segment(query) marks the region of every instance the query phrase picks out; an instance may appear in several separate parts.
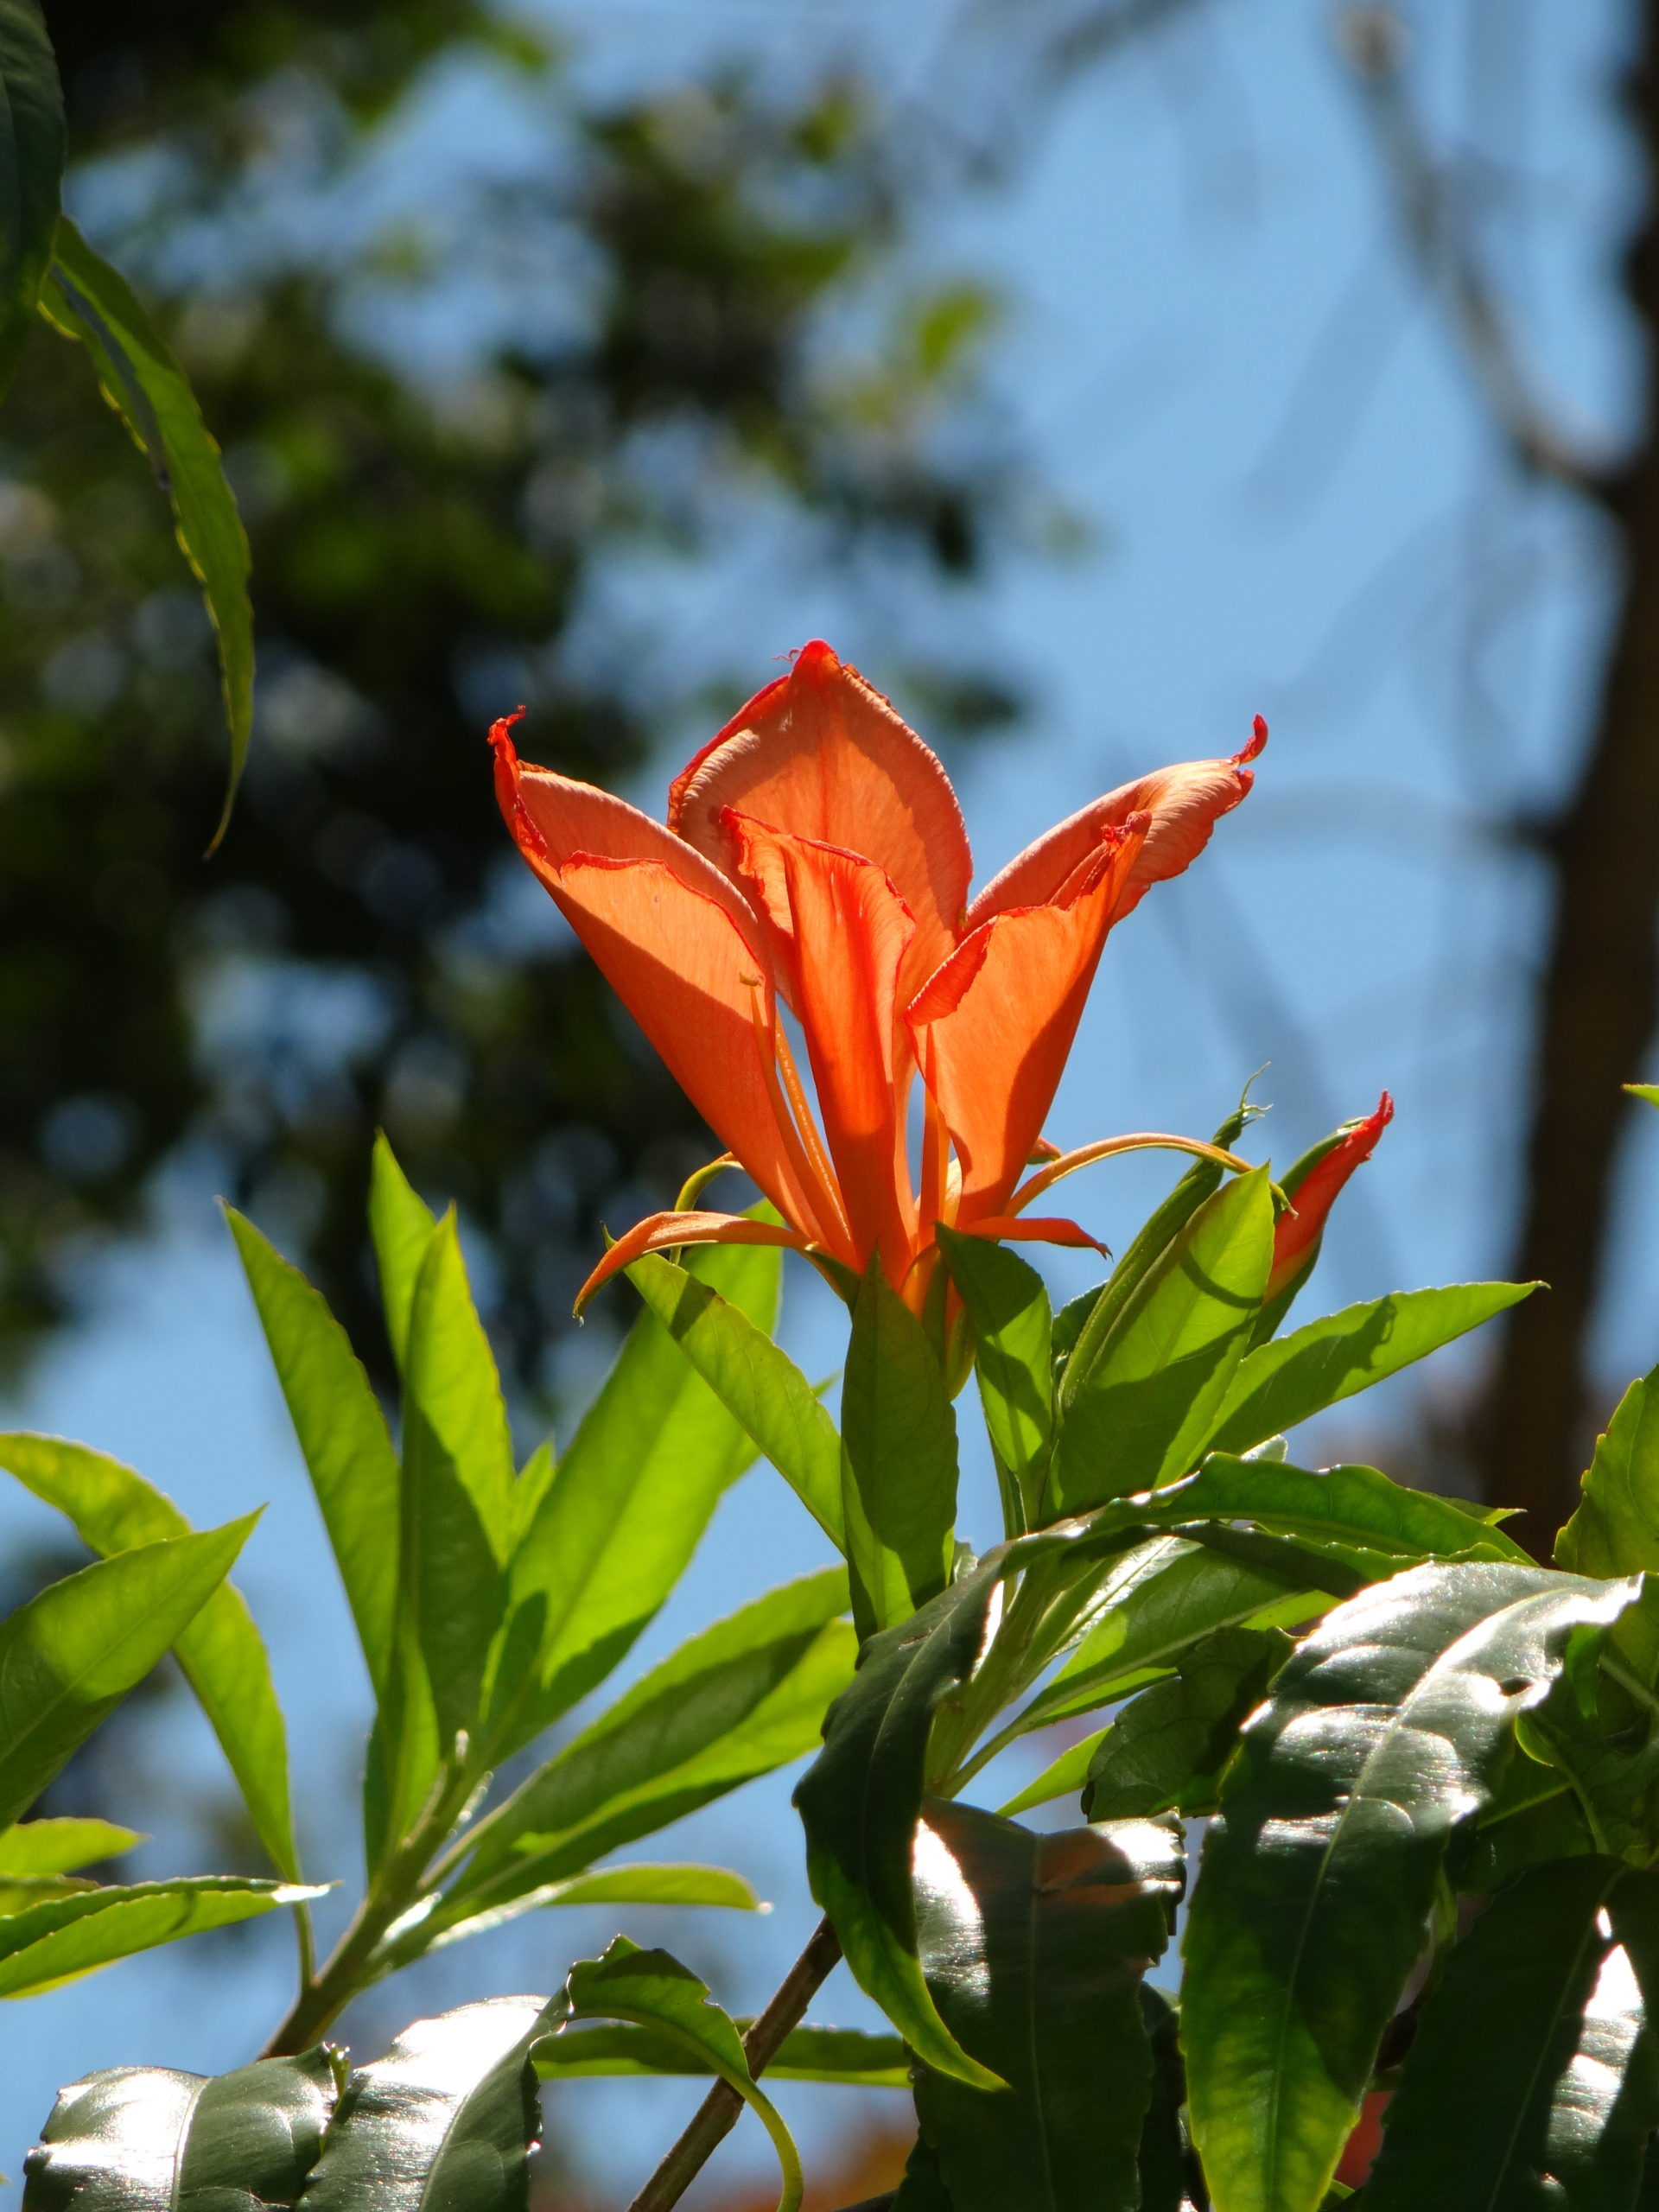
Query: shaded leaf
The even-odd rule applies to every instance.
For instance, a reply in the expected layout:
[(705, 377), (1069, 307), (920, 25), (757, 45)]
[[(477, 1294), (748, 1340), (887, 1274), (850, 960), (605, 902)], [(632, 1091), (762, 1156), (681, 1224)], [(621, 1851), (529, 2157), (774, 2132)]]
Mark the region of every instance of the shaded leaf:
[(0, 394), (10, 385), (21, 349), (35, 317), (58, 222), (65, 155), (65, 125), (61, 90), (52, 45), (35, 0), (4, 0), (0, 6)]
[(41, 2139), (25, 2160), (24, 2212), (257, 2212), (296, 2204), (320, 2150), (338, 2090), (328, 2050), (320, 2047), (296, 2056), (261, 2060), (213, 2078), (152, 2066), (111, 2069), (86, 2077), (61, 2091)]
[(506, 1996), (467, 2005), (405, 2028), (383, 2059), (353, 2071), (302, 2198), (305, 2212), (524, 2212), (528, 2202), (528, 2153), (539, 2132), (536, 2077), (528, 2054), (556, 2017), (554, 2007), (534, 1997)]
[(1153, 2062), (1140, 1996), (1142, 1974), (1165, 1948), (1185, 1875), (1179, 1831), (1172, 1825), (1138, 1821), (1039, 1836), (987, 1812), (929, 1801), (916, 1839), (915, 1872), (922, 1962), (934, 2002), (958, 2044), (1009, 2086), (989, 2093), (920, 2067), (914, 2092), (921, 2131), (936, 2152), (954, 2212), (1006, 2212), (1008, 2206), (1059, 2212), (1084, 2203), (1104, 2212), (1137, 2212), (1141, 2136), (1151, 2099)]
[(122, 1853), (148, 1839), (138, 1832), (93, 1817), (60, 1817), (42, 1819), (16, 1825), (0, 1832), (0, 1879), (40, 1878), (69, 1872)]
[(1513, 1719), (1544, 1697), (1575, 1632), (1605, 1628), (1636, 1595), (1636, 1584), (1599, 1585), (1508, 1563), (1421, 1567), (1350, 1601), (1326, 1618), (1291, 1657), (1241, 1738), (1209, 1835), (1183, 1944), (1187, 1968), (1182, 2028), (1194, 2136), (1213, 2190), (1230, 2212), (1314, 2212), (1324, 2196), (1370, 2079), (1381, 2037), (1417, 1956), (1451, 1831), (1491, 1796), (1509, 1754)]
[(89, 247), (68, 217), (59, 214), (52, 240), (50, 265), (40, 296), (40, 311), (60, 334), (79, 340), (91, 354), (103, 397), (122, 419), (171, 500), (180, 546), (200, 582), (217, 640), (232, 757), (225, 803), (214, 842), (224, 834), (246, 756), (251, 726), (254, 656), (247, 540), (216, 444), (206, 428), (188, 380), (124, 276)]
[[(713, 2065), (686, 2045), (649, 2027), (620, 2024), (567, 2031), (536, 2046), (535, 2062), (543, 2078), (645, 2075), (711, 2075)], [(806, 2023), (792, 2030), (767, 2066), (766, 2078), (907, 2089), (911, 2080), (908, 2056), (899, 2037)], [(739, 2018), (734, 2023), (741, 2032), (751, 2024)]]
[(842, 1503), (855, 1620), (861, 1637), (909, 1616), (944, 1586), (956, 1513), (957, 1465), (955, 1421), (944, 1379), (924, 1329), (873, 1262), (853, 1300), (852, 1325), (841, 1400)]
[(207, 1876), (129, 1885), (73, 1889), (0, 1919), (0, 1997), (19, 1996), (157, 1945), (234, 1923), (323, 1895), (322, 1889), (231, 1876)]
[(1293, 1646), (1280, 1630), (1232, 1627), (1217, 1630), (1180, 1654), (1175, 1677), (1154, 1685), (1132, 1700), (1097, 1741), (1082, 1795), (1083, 1811), (1091, 1821), (1141, 1818), (1173, 1811), (1193, 1818), (1216, 1810), (1216, 1783), (1244, 1719), (1253, 1711)]
[[(292, 1827), (286, 1730), (262, 1637), (242, 1594), (227, 1582), (212, 1592), (175, 1641), (175, 1653), (221, 1745), (257, 1834), (277, 1872), (291, 1881), (301, 1878)], [(170, 1499), (131, 1468), (85, 1446), (44, 1435), (15, 1433), (0, 1436), (0, 1463), (34, 1494), (65, 1514), (88, 1548), (107, 1559), (142, 1545), (190, 1535), (190, 1523)]]
[(254, 1514), (215, 1530), (157, 1541), (124, 1551), (59, 1581), (0, 1622), (0, 1825), (10, 1827), (115, 1705), (162, 1658), (224, 1579), (258, 1516)]
[(1419, 1360), (1529, 1296), (1536, 1284), (1468, 1283), (1395, 1294), (1328, 1315), (1248, 1353), (1235, 1374), (1209, 1441), (1210, 1449), (1241, 1453)]
[(1108, 1498), (1147, 1490), (1187, 1472), (1210, 1431), (1246, 1348), (1272, 1263), (1274, 1214), (1266, 1169), (1239, 1176), (1204, 1200), (1127, 1300), (1086, 1373), (1078, 1376), (1077, 1354), (1068, 1367), (1061, 1427), (1054, 1446), (1045, 1511), (1048, 1516), (1084, 1511)]
[(1052, 1320), (1049, 1297), (1041, 1276), (1014, 1253), (992, 1242), (957, 1233), (940, 1224), (937, 1238), (974, 1331), (978, 1389), (1003, 1492), (1005, 1533), (1016, 1536), (1037, 1519), (1052, 1437)]

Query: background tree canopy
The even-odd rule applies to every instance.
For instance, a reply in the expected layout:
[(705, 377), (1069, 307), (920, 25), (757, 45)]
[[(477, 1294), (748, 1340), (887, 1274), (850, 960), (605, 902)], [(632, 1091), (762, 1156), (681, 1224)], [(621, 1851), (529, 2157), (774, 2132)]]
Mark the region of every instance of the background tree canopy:
[[(753, 685), (753, 670), (693, 683), (652, 661), (609, 578), (633, 554), (721, 559), (754, 537), (909, 587), (972, 576), (1026, 494), (976, 391), (975, 359), (993, 303), (970, 284), (909, 291), (892, 278), (907, 221), (906, 183), (852, 79), (832, 74), (788, 97), (729, 73), (651, 103), (585, 101), (531, 37), (464, 4), (153, 7), (49, 9), (70, 106), (73, 200), (156, 301), (224, 451), (251, 539), (261, 681), (253, 760), (227, 842), (205, 860), (224, 772), (221, 715), (207, 626), (144, 467), (83, 372), (44, 331), (31, 341), (0, 432), (0, 1324), (13, 1351), (64, 1311), (61, 1256), (84, 1232), (131, 1224), (158, 1164), (192, 1147), (321, 1271), (335, 1301), (374, 1342), (359, 1242), (369, 1134), (384, 1124), (422, 1184), (455, 1197), (499, 1258), (494, 1305), (522, 1382), (534, 1386), (603, 1219), (666, 1202), (711, 1142), (588, 965), (520, 891), (493, 802), (481, 736), (491, 716), (525, 702), (528, 754), (616, 788), (666, 723), (701, 735)], [(372, 216), (374, 159), (442, 80), (467, 77), (481, 112), (499, 111), (512, 158), (454, 183), (462, 205)], [(994, 668), (915, 664), (907, 701), (936, 734), (1006, 720), (1015, 702)], [(429, 342), (435, 312), (464, 294), (474, 342), (461, 358)]]

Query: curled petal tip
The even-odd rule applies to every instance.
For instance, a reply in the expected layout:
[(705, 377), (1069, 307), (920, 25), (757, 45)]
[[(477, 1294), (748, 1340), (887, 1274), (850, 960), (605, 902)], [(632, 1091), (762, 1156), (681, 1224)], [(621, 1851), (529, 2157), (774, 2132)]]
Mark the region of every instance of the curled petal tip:
[(508, 764), (517, 760), (516, 748), (511, 734), (517, 724), (524, 719), (527, 710), (522, 702), (513, 712), (496, 719), (491, 725), (488, 734), (488, 741), (499, 760)]
[(1258, 713), (1253, 719), (1251, 737), (1246, 747), (1234, 757), (1234, 766), (1242, 767), (1253, 761), (1261, 754), (1268, 740), (1268, 726), (1265, 718)]

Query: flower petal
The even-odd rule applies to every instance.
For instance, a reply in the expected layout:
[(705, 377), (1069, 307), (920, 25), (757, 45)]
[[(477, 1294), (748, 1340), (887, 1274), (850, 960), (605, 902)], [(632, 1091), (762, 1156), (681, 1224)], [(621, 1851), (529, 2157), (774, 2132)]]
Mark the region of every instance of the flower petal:
[(928, 982), (906, 1011), (918, 1052), (957, 1149), (963, 1179), (957, 1224), (964, 1230), (986, 1215), (1001, 1215), (1035, 1146), (1069, 1053), (1103, 945), (1141, 848), (1144, 823), (1124, 833), (1109, 832), (1091, 877), (1067, 902), (1016, 908), (995, 915), (972, 933)]
[(1312, 1267), (1327, 1217), (1338, 1195), (1356, 1169), (1370, 1158), (1395, 1109), (1390, 1093), (1384, 1090), (1373, 1114), (1343, 1130), (1299, 1183), (1287, 1188), (1294, 1211), (1281, 1217), (1275, 1225), (1273, 1259), (1263, 1304), (1271, 1303), (1294, 1279)]
[(648, 1252), (673, 1249), (686, 1244), (732, 1243), (802, 1248), (804, 1239), (793, 1230), (743, 1217), (708, 1211), (670, 1211), (645, 1217), (610, 1246), (604, 1257), (582, 1286), (575, 1301), (576, 1313), (604, 1282)]
[(897, 1287), (914, 1249), (916, 1217), (906, 1151), (905, 1098), (912, 1071), (908, 1035), (899, 1029), (899, 979), (915, 935), (914, 918), (882, 870), (856, 855), (775, 830), (728, 810), (725, 825), (736, 842), (738, 869), (769, 925), (789, 931), (778, 957), (793, 969), (796, 1007), (806, 1039), (826, 1138), (861, 1267), (878, 1248)]
[(1095, 1250), (1106, 1255), (1108, 1249), (1072, 1219), (1058, 1217), (984, 1216), (967, 1226), (964, 1233), (991, 1241), (1032, 1241)]
[(1267, 742), (1267, 723), (1258, 715), (1250, 744), (1230, 759), (1189, 762), (1159, 770), (1096, 800), (1039, 838), (1005, 868), (975, 899), (966, 916), (965, 931), (1015, 906), (1046, 902), (1057, 897), (1079, 863), (1086, 861), (1107, 829), (1122, 826), (1135, 813), (1145, 811), (1151, 825), (1116, 920), (1128, 912), (1153, 884), (1182, 873), (1206, 844), (1216, 821), (1242, 801), (1255, 781), (1249, 766)]
[(940, 761), (874, 690), (823, 641), (803, 646), (790, 673), (759, 692), (687, 766), (670, 791), (669, 827), (723, 868), (735, 873), (738, 847), (722, 817), (728, 807), (785, 832), (857, 854), (884, 871), (915, 918), (915, 938), (904, 981), (907, 996), (957, 942), (972, 871), (971, 855), (956, 797)]

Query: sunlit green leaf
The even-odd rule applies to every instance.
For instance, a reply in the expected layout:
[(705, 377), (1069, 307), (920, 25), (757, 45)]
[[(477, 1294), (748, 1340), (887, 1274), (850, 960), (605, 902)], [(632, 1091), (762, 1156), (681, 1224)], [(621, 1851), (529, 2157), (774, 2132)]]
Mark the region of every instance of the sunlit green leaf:
[(377, 1135), (372, 1160), (369, 1216), (388, 1337), (400, 1373), (406, 1363), (410, 1319), (416, 1285), (436, 1218), (409, 1183), (383, 1132)]
[(206, 1876), (129, 1885), (75, 1889), (0, 1919), (0, 1997), (17, 1997), (160, 1944), (232, 1924), (325, 1894), (322, 1889), (231, 1876)]
[(1556, 1538), (1555, 1562), (1567, 1571), (1600, 1577), (1659, 1569), (1659, 1368), (1630, 1385), (1598, 1443), (1591, 1467), (1584, 1476), (1580, 1505)]
[[(715, 2072), (711, 2063), (684, 2044), (650, 2027), (620, 2024), (569, 2030), (537, 2045), (534, 2060), (543, 2078), (612, 2076), (645, 2074), (707, 2076)], [(893, 2035), (819, 2025), (808, 2022), (791, 2031), (765, 2071), (767, 2079), (908, 2089), (911, 2079), (908, 2056), (901, 2039)], [(737, 2018), (733, 2024), (745, 2031), (750, 2023)]]
[(38, 303), (51, 327), (83, 344), (91, 354), (105, 399), (121, 417), (171, 501), (180, 545), (200, 583), (218, 642), (223, 694), (231, 743), (231, 766), (218, 836), (228, 823), (251, 735), (254, 657), (247, 540), (216, 444), (204, 423), (188, 380), (124, 277), (90, 248), (67, 216), (59, 215), (52, 238), (50, 264)]
[(856, 1293), (841, 1402), (842, 1503), (855, 1624), (862, 1636), (907, 1617), (943, 1588), (950, 1562), (957, 1485), (957, 1436), (950, 1396), (925, 1330), (873, 1263)]
[(441, 1923), (427, 1925), (440, 1904), (436, 1896), (416, 1907), (390, 1929), (376, 1962), (387, 1967), (490, 1929), (531, 1911), (556, 1908), (618, 1904), (689, 1907), (709, 1907), (749, 1911), (766, 1910), (749, 1883), (731, 1870), (710, 1866), (626, 1861), (615, 1866), (575, 1874), (521, 1891), (476, 1910), (445, 1915)]
[(253, 1514), (218, 1529), (154, 1542), (121, 1552), (49, 1586), (0, 1623), (0, 1825), (10, 1827), (118, 1701), (163, 1656), (220, 1584), (258, 1517)]
[(1005, 1533), (1017, 1535), (1038, 1517), (1053, 1429), (1050, 1301), (1041, 1277), (1014, 1252), (984, 1239), (958, 1234), (940, 1224), (938, 1242), (973, 1326), (979, 1394), (1003, 1490)]
[(296, 2056), (261, 2060), (213, 2078), (156, 2067), (122, 2067), (91, 2075), (61, 2091), (38, 2147), (25, 2160), (24, 2212), (263, 2212), (296, 2203), (318, 2155), (338, 2094), (331, 2054), (321, 2047)]
[(54, 1817), (17, 1824), (0, 1831), (0, 1880), (39, 1878), (67, 1873), (124, 1853), (147, 1839), (138, 1832), (93, 1817)]

